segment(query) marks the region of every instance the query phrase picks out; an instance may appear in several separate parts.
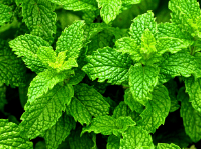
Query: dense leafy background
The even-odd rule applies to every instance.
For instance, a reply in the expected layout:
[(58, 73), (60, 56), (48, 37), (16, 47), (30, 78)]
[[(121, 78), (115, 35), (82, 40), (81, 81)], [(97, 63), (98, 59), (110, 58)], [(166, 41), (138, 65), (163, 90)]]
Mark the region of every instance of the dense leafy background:
[[(186, 8), (183, 0), (140, 0), (117, 0), (80, 0), (0, 0), (0, 120), (0, 148), (78, 148), (82, 149), (97, 148), (183, 148), (192, 147), (201, 148), (201, 106), (200, 101), (201, 97), (200, 48), (200, 29), (201, 15), (198, 3), (194, 0), (185, 1), (194, 7)], [(136, 139), (140, 139), (139, 144), (134, 144)], [(187, 52), (186, 46), (192, 51)], [(11, 137), (7, 135), (16, 132)], [(177, 8), (181, 3), (183, 7)]]

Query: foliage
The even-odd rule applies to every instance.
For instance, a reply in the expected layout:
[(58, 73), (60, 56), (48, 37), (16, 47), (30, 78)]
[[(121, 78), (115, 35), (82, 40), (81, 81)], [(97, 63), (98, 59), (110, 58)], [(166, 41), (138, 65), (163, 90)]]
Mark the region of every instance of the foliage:
[[(106, 148), (111, 149), (175, 149), (186, 148), (201, 141), (201, 12), (199, 2), (193, 0), (82, 0), (0, 0), (0, 127), (0, 149), (13, 149), (18, 148), (22, 149), (41, 148), (55, 149), (59, 148), (84, 149)], [(170, 128), (169, 124), (176, 124), (175, 129)]]

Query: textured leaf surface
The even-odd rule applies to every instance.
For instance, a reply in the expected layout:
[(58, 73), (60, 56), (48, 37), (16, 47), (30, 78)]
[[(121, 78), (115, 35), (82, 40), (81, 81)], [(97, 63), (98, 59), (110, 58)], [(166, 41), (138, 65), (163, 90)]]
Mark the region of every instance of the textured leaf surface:
[(196, 143), (197, 142), (201, 139), (200, 135), (201, 133), (201, 116), (199, 112), (194, 109), (189, 101), (189, 96), (183, 91), (185, 90), (180, 90), (178, 94), (178, 98), (181, 102), (181, 109), (180, 111), (182, 119), (183, 117), (183, 122), (185, 129), (186, 133), (192, 140), (192, 141)]
[(88, 64), (83, 67), (82, 70), (84, 70), (92, 80), (96, 80), (94, 79), (98, 78), (98, 82), (103, 82), (107, 79), (108, 79), (107, 83), (117, 84), (121, 84), (123, 81), (128, 80), (128, 70), (132, 63), (132, 61), (129, 57), (128, 55), (124, 54), (124, 55), (118, 52), (117, 52), (111, 48), (107, 47), (106, 47), (102, 49), (99, 49), (90, 56), (87, 57), (88, 63)]
[(201, 113), (201, 78), (199, 78), (196, 80), (195, 81), (194, 77), (190, 76), (192, 77), (186, 78), (185, 77), (185, 82), (186, 92), (188, 92), (189, 96), (190, 97), (189, 102), (191, 102), (193, 108), (200, 113)]
[(67, 137), (67, 142), (68, 140), (71, 149), (94, 149), (98, 148), (96, 146), (96, 134), (92, 133), (86, 133), (81, 136), (80, 137), (81, 129), (79, 128), (77, 129), (76, 127), (76, 130), (72, 130), (70, 136)]
[(25, 0), (22, 5), (22, 12), (23, 20), (31, 32), (31, 34), (41, 37), (45, 40), (51, 43), (53, 42), (54, 38), (53, 39), (53, 34), (56, 33), (56, 17), (57, 17), (55, 12), (53, 12), (55, 9), (55, 5), (52, 3), (46, 0)]
[(48, 91), (47, 94), (44, 95), (39, 98), (38, 98), (31, 103), (28, 101), (25, 106), (25, 111), (20, 118), (22, 121), (20, 124), (21, 130), (21, 134), (31, 139), (35, 138), (36, 137), (42, 133), (47, 129), (55, 125), (58, 120), (62, 115), (62, 111), (64, 111), (66, 106), (64, 105), (70, 103), (71, 99), (74, 95), (74, 93), (72, 85), (69, 85), (61, 86), (57, 84), (53, 89)]
[(157, 145), (157, 149), (181, 149), (179, 146), (173, 143), (170, 144), (166, 143), (160, 143)]
[(102, 0), (97, 0), (98, 3), (98, 7), (101, 8), (100, 13), (101, 16), (106, 24), (107, 24), (115, 19), (118, 14), (120, 13), (120, 9), (122, 4), (121, 0), (106, 0), (108, 1)]
[(44, 140), (45, 138), (46, 148), (49, 149), (57, 149), (59, 145), (63, 141), (64, 141), (66, 137), (70, 134), (70, 131), (76, 127), (76, 123), (72, 117), (67, 115), (68, 114), (64, 113), (63, 114), (56, 123), (56, 124), (49, 129), (45, 131)]
[(150, 30), (156, 39), (157, 39), (156, 36), (156, 30), (157, 32), (156, 28), (157, 24), (155, 21), (155, 20), (153, 12), (149, 11), (146, 13), (138, 16), (133, 19), (133, 22), (130, 27), (130, 31), (129, 33), (131, 38), (133, 38), (137, 43), (138, 44), (140, 45), (141, 42), (141, 38), (143, 33), (145, 29), (149, 29), (149, 32)]
[(48, 92), (48, 90), (50, 90), (58, 83), (64, 80), (70, 73), (70, 71), (63, 72), (59, 73), (57, 73), (53, 70), (50, 70), (48, 69), (43, 72), (40, 73), (32, 80), (28, 89), (28, 94), (27, 92), (28, 98), (28, 100), (31, 102), (35, 100), (37, 98)]
[(30, 140), (26, 138), (22, 138), (20, 135), (20, 129), (19, 129), (18, 125), (15, 124), (11, 122), (7, 122), (9, 121), (5, 119), (0, 119), (0, 149), (33, 149), (33, 143), (29, 141)]
[(115, 50), (119, 51), (117, 52), (122, 52), (122, 54), (125, 54), (126, 53), (130, 55), (133, 60), (138, 61), (141, 59), (140, 50), (139, 52), (139, 47), (136, 43), (136, 41), (128, 37), (124, 37), (120, 39), (115, 42), (115, 46), (116, 46)]
[(9, 42), (9, 45), (13, 50), (18, 57), (22, 57), (23, 62), (24, 61), (28, 68), (29, 68), (33, 71), (37, 73), (38, 73), (45, 70), (46, 68), (44, 65), (37, 56), (36, 54), (39, 47), (42, 46), (49, 46), (49, 44), (41, 38), (36, 36), (26, 34), (24, 35), (19, 36), (13, 40)]
[(10, 21), (11, 15), (12, 17), (12, 12), (11, 8), (6, 5), (0, 3), (0, 26), (1, 26), (6, 22)]
[(58, 53), (62, 51), (66, 51), (67, 49), (67, 55), (66, 53), (67, 58), (77, 58), (79, 55), (80, 51), (83, 46), (84, 34), (83, 35), (84, 29), (83, 31), (84, 21), (75, 21), (75, 22), (63, 31), (56, 44), (56, 52)]
[(7, 85), (11, 84), (9, 85), (20, 86), (18, 85), (23, 84), (25, 81), (25, 77), (24, 77), (26, 72), (26, 68), (23, 62), (19, 57), (18, 59), (14, 53), (13, 53), (9, 47), (7, 42), (3, 40), (1, 40), (0, 43), (0, 85), (4, 83)]
[(75, 95), (70, 105), (71, 115), (74, 117), (75, 121), (79, 121), (82, 124), (86, 123), (87, 125), (91, 122), (92, 116), (98, 117), (99, 116), (109, 114), (109, 104), (104, 100), (103, 96), (99, 93), (92, 87), (91, 87), (86, 84), (83, 83), (75, 86), (74, 85)]
[(76, 0), (51, 0), (52, 2), (57, 4), (59, 5), (63, 5), (64, 7), (64, 9), (69, 10), (79, 11), (80, 10), (96, 10), (97, 8), (97, 4), (96, 0), (78, 0), (80, 1)]
[(187, 48), (188, 44), (187, 42), (182, 42), (184, 41), (177, 38), (163, 37), (161, 38), (159, 38), (157, 45), (156, 45), (158, 53), (162, 54), (166, 52), (176, 53), (181, 50), (183, 49), (181, 48)]
[(168, 91), (166, 87), (162, 85), (160, 85), (155, 87), (153, 92), (153, 96), (152, 100), (150, 100), (148, 105), (146, 105), (146, 108), (140, 115), (142, 118), (143, 119), (138, 122), (137, 121), (137, 125), (139, 125), (143, 127), (143, 129), (147, 130), (150, 133), (154, 133), (158, 128), (160, 125), (165, 123), (165, 120), (169, 113), (171, 105), (171, 100), (170, 100)]
[(136, 100), (134, 99), (130, 90), (131, 89), (126, 89), (124, 96), (124, 100), (125, 104), (127, 104), (132, 111), (137, 111), (135, 112), (141, 113), (142, 112), (144, 108), (142, 104), (141, 104)]
[(160, 73), (163, 74), (170, 75), (172, 78), (176, 76), (181, 76), (181, 75), (185, 77), (190, 77), (192, 73), (193, 74), (194, 74), (196, 78), (201, 76), (199, 75), (201, 75), (199, 67), (194, 57), (189, 54), (185, 51), (181, 51), (183, 52), (178, 52), (175, 54), (170, 55), (169, 57), (162, 62), (160, 66), (161, 70)]
[(4, 112), (4, 107), (6, 103), (7, 105), (6, 94), (6, 86), (4, 85), (0, 85), (0, 111), (3, 112)]
[(158, 67), (150, 66), (142, 66), (142, 64), (138, 63), (137, 63), (129, 69), (129, 82), (130, 90), (133, 96), (133, 98), (139, 102), (144, 105), (146, 104), (147, 100), (152, 98), (150, 92), (152, 92), (155, 86), (157, 85), (158, 81), (159, 68)]
[(154, 149), (154, 146), (152, 138), (148, 133), (148, 132), (143, 129), (142, 127), (138, 126), (132, 126), (134, 127), (129, 127), (127, 131), (126, 131), (122, 134), (123, 138), (124, 139), (120, 139), (120, 149), (139, 149), (143, 147), (150, 148), (150, 149)]
[(112, 135), (109, 136), (107, 140), (107, 143), (106, 148), (109, 149), (119, 149), (120, 143), (120, 138), (112, 134)]
[(98, 133), (100, 133), (104, 135), (109, 135), (113, 134), (117, 136), (120, 134), (118, 133), (122, 133), (130, 126), (134, 126), (136, 123), (130, 118), (132, 117), (120, 117), (116, 119), (110, 116), (106, 116), (106, 115), (104, 116), (99, 116), (95, 118), (94, 118), (89, 126), (83, 128), (82, 133), (88, 132), (90, 133), (92, 131), (97, 134)]

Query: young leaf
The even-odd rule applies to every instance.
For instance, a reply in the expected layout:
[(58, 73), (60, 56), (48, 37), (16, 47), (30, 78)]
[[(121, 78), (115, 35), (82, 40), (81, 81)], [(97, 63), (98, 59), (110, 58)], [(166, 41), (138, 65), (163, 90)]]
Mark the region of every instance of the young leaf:
[(27, 137), (31, 139), (33, 139), (42, 133), (46, 130), (54, 125), (55, 125), (58, 120), (62, 115), (62, 111), (64, 111), (66, 106), (65, 105), (70, 103), (71, 99), (74, 95), (74, 91), (72, 85), (69, 85), (61, 86), (58, 84), (51, 90), (50, 90), (44, 95), (39, 98), (36, 99), (32, 102), (28, 101), (25, 106), (25, 111), (20, 118), (22, 121), (19, 126), (20, 126), (21, 130), (21, 134), (23, 137)]
[(195, 81), (194, 77), (190, 76), (192, 77), (186, 78), (185, 77), (185, 82), (186, 92), (188, 92), (190, 99), (189, 97), (189, 102), (191, 102), (193, 108), (200, 113), (201, 113), (201, 78), (199, 78), (196, 80)]
[(12, 11), (10, 7), (1, 3), (0, 4), (0, 26), (1, 26), (6, 22), (10, 21), (10, 19), (12, 15)]
[(53, 89), (56, 84), (63, 81), (65, 79), (73, 72), (70, 70), (65, 71), (58, 73), (54, 70), (50, 69), (45, 70), (45, 71), (40, 73), (32, 80), (28, 89), (28, 94), (27, 92), (28, 97), (28, 101), (31, 103), (33, 101), (37, 98), (48, 92), (48, 90), (49, 90)]
[(56, 17), (57, 17), (55, 12), (53, 12), (55, 9), (55, 5), (52, 3), (46, 0), (24, 0), (23, 4), (21, 5), (22, 9), (22, 12), (23, 20), (31, 32), (31, 34), (41, 37), (50, 43), (52, 43), (54, 39), (52, 35), (56, 33)]
[(86, 123), (87, 125), (91, 122), (92, 116), (96, 116), (95, 117), (103, 115), (109, 114), (109, 104), (104, 100), (103, 96), (99, 93), (92, 87), (91, 87), (86, 84), (83, 83), (81, 84), (74, 86), (75, 94), (75, 95), (70, 105), (71, 115), (74, 117), (75, 121), (79, 121), (82, 124)]
[(183, 119), (183, 121), (186, 133), (192, 140), (192, 141), (196, 143), (197, 142), (201, 139), (200, 135), (201, 133), (201, 116), (199, 112), (194, 109), (189, 101), (189, 97), (188, 96), (184, 91), (184, 89), (181, 89), (178, 94), (178, 98), (181, 102), (181, 111), (180, 109), (181, 116)]
[(109, 149), (119, 149), (120, 143), (120, 138), (112, 134), (112, 135), (109, 136), (107, 140), (107, 143), (106, 148)]
[(161, 74), (165, 74), (171, 76), (172, 78), (176, 76), (181, 76), (181, 75), (185, 77), (190, 77), (192, 73), (193, 74), (194, 74), (197, 79), (201, 75), (199, 67), (195, 58), (185, 51), (180, 51), (182, 52), (177, 52), (176, 54), (172, 54), (166, 59), (162, 62), (160, 66), (161, 70), (160, 71)]
[(56, 123), (56, 124), (47, 130), (45, 132), (44, 137), (46, 145), (46, 148), (49, 149), (57, 149), (59, 145), (60, 143), (61, 145), (61, 142), (65, 140), (68, 135), (69, 135), (71, 130), (76, 128), (76, 123), (72, 117), (67, 115), (68, 114), (64, 113), (63, 114)]
[(139, 149), (143, 147), (150, 148), (148, 149), (153, 149), (155, 148), (153, 142), (152, 137), (148, 134), (149, 133), (142, 128), (144, 127), (136, 126), (132, 126), (127, 129), (129, 130), (127, 130), (122, 134), (123, 138), (124, 139), (120, 139), (120, 149)]
[(63, 0), (49, 0), (58, 5), (63, 5), (64, 9), (69, 10), (79, 11), (82, 10), (96, 10), (97, 8), (97, 4), (96, 0), (67, 0), (69, 1)]
[(128, 70), (130, 66), (131, 64), (132, 66), (132, 61), (129, 57), (128, 55), (124, 54), (124, 55), (116, 51), (109, 47), (106, 47), (102, 49), (99, 49), (90, 56), (87, 57), (88, 63), (88, 64), (83, 67), (82, 70), (84, 70), (92, 80), (96, 80), (94, 79), (98, 78), (98, 82), (103, 82), (107, 79), (109, 80), (106, 82), (119, 85), (120, 84), (124, 81), (128, 80)]
[(130, 31), (129, 33), (131, 38), (133, 38), (137, 43), (139, 46), (141, 43), (141, 38), (143, 33), (145, 29), (149, 29), (154, 36), (155, 39), (157, 39), (156, 36), (157, 29), (156, 26), (157, 28), (157, 23), (155, 21), (154, 15), (152, 11), (147, 11), (147, 13), (140, 15), (133, 19), (133, 22), (130, 27)]
[(144, 105), (145, 105), (148, 100), (148, 99), (152, 99), (152, 95), (149, 93), (152, 92), (154, 88), (157, 84), (158, 83), (158, 79), (159, 71), (160, 71), (158, 67), (150, 66), (142, 66), (142, 64), (140, 63), (138, 63), (133, 66), (130, 67), (129, 72), (129, 82), (130, 90), (132, 94), (134, 99)]
[(84, 25), (84, 21), (75, 21), (75, 22), (63, 31), (56, 44), (56, 52), (58, 53), (62, 51), (66, 51), (67, 49), (67, 55), (66, 53), (67, 58), (77, 58), (79, 55), (81, 49), (83, 46), (84, 36), (83, 32), (84, 33), (83, 27)]
[(98, 7), (101, 8), (100, 13), (101, 16), (106, 24), (107, 24), (115, 19), (118, 14), (120, 13), (120, 9), (122, 4), (121, 0), (97, 0), (98, 4)]
[(90, 133), (92, 131), (97, 134), (98, 133), (100, 133), (104, 135), (109, 135), (113, 134), (117, 136), (119, 136), (119, 133), (123, 133), (124, 131), (128, 129), (129, 126), (134, 126), (136, 123), (130, 118), (132, 117), (120, 117), (116, 119), (110, 116), (106, 116), (107, 115), (103, 116), (99, 116), (93, 119), (90, 125), (83, 128), (81, 134), (86, 133), (84, 132), (88, 132)]
[(149, 101), (149, 104), (146, 105), (146, 109), (139, 115), (142, 117), (142, 120), (139, 120), (137, 123), (137, 125), (139, 125), (149, 132), (150, 133), (154, 133), (158, 128), (160, 125), (165, 123), (165, 120), (169, 113), (171, 104), (171, 100), (170, 100), (168, 91), (166, 87), (162, 85), (160, 85), (155, 87), (153, 92), (153, 96), (152, 100)]
[(33, 143), (29, 141), (30, 140), (26, 138), (22, 138), (20, 135), (20, 131), (19, 127), (15, 123), (9, 122), (5, 119), (0, 119), (0, 149), (33, 149)]
[(8, 84), (15, 86), (23, 85), (24, 81), (25, 83), (25, 78), (26, 68), (23, 62), (19, 57), (18, 59), (14, 53), (13, 53), (9, 47), (7, 42), (5, 40), (1, 40), (0, 43), (0, 78), (0, 85), (5, 83), (6, 85), (10, 85)]
[(181, 149), (179, 146), (173, 143), (170, 144), (166, 143), (158, 143), (157, 148), (158, 149)]
[(30, 69), (38, 74), (38, 73), (43, 71), (47, 68), (46, 67), (40, 60), (37, 56), (36, 54), (40, 46), (44, 46), (48, 47), (49, 46), (48, 42), (45, 41), (41, 38), (37, 36), (26, 34), (24, 35), (19, 36), (13, 40), (9, 42), (9, 45), (13, 50), (18, 57), (22, 57), (23, 62), (24, 61), (28, 68), (30, 68)]

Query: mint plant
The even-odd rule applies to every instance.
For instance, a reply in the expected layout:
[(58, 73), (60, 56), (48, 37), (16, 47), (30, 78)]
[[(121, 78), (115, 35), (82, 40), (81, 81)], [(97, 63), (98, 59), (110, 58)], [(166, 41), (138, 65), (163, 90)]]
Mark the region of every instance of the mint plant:
[[(59, 148), (72, 149), (94, 149), (98, 148), (117, 149), (174, 149), (187, 148), (194, 145), (199, 148), (200, 137), (201, 107), (201, 76), (200, 31), (201, 13), (199, 3), (195, 0), (172, 0), (166, 1), (152, 0), (67, 0), (0, 0), (0, 108), (1, 112), (0, 127), (0, 148), (5, 149), (19, 148), (24, 149), (40, 148), (55, 149)], [(19, 102), (20, 107), (8, 108), (15, 101)], [(19, 117), (11, 111), (22, 111)], [(168, 8), (164, 7), (166, 2), (168, 3)], [(163, 18), (161, 14), (166, 14)]]

